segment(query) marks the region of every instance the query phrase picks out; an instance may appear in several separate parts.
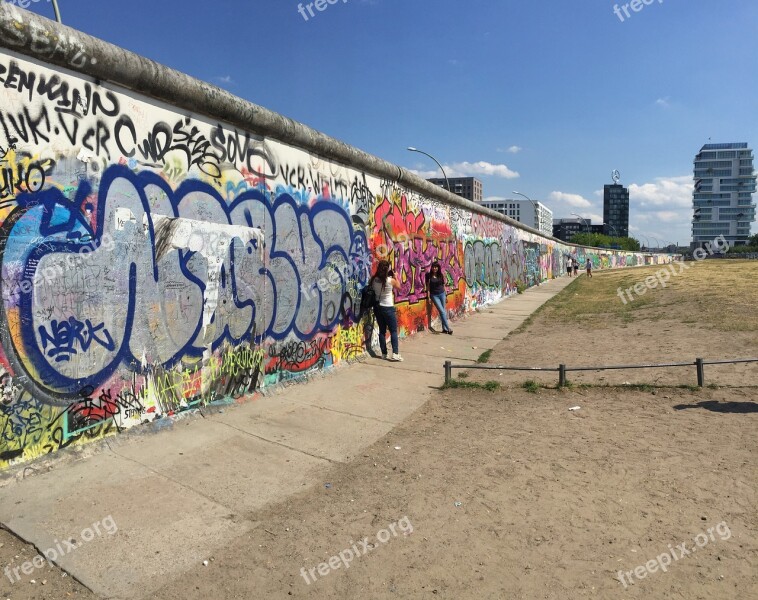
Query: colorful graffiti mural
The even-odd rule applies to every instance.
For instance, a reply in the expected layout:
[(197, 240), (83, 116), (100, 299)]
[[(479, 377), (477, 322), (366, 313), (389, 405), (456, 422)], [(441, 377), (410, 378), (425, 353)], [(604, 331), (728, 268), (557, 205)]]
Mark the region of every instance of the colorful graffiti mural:
[(396, 296), (401, 333), (407, 336), (431, 327), (424, 278), (434, 260), (442, 263), (452, 318), (562, 274), (567, 256), (573, 253), (603, 269), (645, 263), (646, 256), (572, 248), (414, 191), (273, 139), (166, 106), (116, 86), (0, 51), (0, 464), (0, 469), (209, 403), (232, 402), (272, 385), (361, 356), (367, 348), (365, 316), (359, 313), (360, 296), (376, 257), (390, 260), (402, 284)]

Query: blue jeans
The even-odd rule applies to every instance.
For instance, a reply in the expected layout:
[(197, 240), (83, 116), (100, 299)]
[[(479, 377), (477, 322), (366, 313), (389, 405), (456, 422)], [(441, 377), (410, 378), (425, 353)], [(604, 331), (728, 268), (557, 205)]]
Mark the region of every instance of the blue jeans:
[(451, 329), (448, 322), (447, 318), (446, 309), (446, 295), (444, 292), (437, 294), (431, 295), (431, 298), (439, 313), (442, 323), (443, 331), (448, 331)]
[(399, 354), (398, 333), (398, 327), (397, 323), (396, 310), (394, 306), (390, 307), (379, 306), (375, 308), (375, 314), (379, 327), (379, 341), (382, 355), (387, 355), (386, 333), (388, 328), (390, 332), (392, 350), (394, 354)]

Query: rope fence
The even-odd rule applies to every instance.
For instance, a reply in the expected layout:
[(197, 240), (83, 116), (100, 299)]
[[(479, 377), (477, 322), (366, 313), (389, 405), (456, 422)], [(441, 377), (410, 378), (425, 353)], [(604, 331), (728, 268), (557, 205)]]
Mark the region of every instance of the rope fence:
[(557, 367), (494, 366), (490, 365), (467, 365), (453, 364), (450, 360), (444, 362), (445, 383), (449, 384), (452, 380), (452, 369), (463, 369), (468, 370), (472, 369), (522, 371), (536, 371), (559, 372), (559, 387), (567, 386), (567, 373), (573, 371), (594, 371), (657, 368), (684, 367), (696, 367), (697, 385), (701, 388), (705, 386), (705, 365), (716, 365), (758, 362), (758, 358), (714, 360), (706, 360), (698, 357), (694, 362), (680, 362), (656, 364), (621, 365), (597, 366), (582, 366), (572, 367), (562, 364)]

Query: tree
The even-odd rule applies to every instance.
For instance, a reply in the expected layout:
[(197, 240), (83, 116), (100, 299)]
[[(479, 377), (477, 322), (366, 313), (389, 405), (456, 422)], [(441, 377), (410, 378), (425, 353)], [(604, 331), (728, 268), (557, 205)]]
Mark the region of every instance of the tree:
[(640, 247), (639, 243), (636, 239), (628, 237), (613, 237), (598, 233), (578, 233), (571, 238), (571, 242), (576, 244), (601, 248), (618, 249), (630, 251), (638, 251)]

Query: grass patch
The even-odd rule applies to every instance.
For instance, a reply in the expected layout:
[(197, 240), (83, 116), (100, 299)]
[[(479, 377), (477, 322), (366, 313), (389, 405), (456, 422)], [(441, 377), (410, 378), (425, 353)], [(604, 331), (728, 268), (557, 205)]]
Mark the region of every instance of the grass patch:
[(492, 349), (490, 349), (480, 354), (476, 361), (478, 363), (487, 363), (492, 353)]
[(441, 389), (483, 389), (492, 392), (498, 390), (500, 387), (500, 383), (493, 381), (489, 381), (482, 383), (467, 381), (452, 380), (444, 384)]
[(624, 384), (616, 387), (621, 387), (634, 390), (646, 392), (651, 392), (655, 389), (654, 386), (647, 384)]
[(532, 393), (537, 393), (540, 387), (538, 383), (533, 380), (527, 380), (522, 384), (522, 388), (526, 390), (527, 392)]
[(690, 385), (683, 384), (681, 385), (675, 386), (680, 389), (685, 389), (689, 391), (695, 392), (701, 390), (699, 389), (702, 389), (695, 385)]
[(464, 379), (469, 377), (469, 373), (467, 372), (460, 372), (458, 375), (459, 378)]
[[(543, 306), (550, 321), (592, 323), (600, 319), (624, 324), (658, 321), (671, 318), (672, 312), (685, 323), (722, 331), (758, 331), (758, 312), (753, 308), (758, 276), (758, 261), (742, 261), (706, 260), (685, 263), (687, 267), (679, 275), (679, 264), (673, 266), (674, 275), (666, 264), (596, 272), (593, 278), (579, 278)], [(533, 317), (541, 313), (539, 309), (513, 332), (521, 333), (533, 323)], [(668, 274), (667, 287), (662, 287), (654, 275), (659, 272)], [(635, 285), (644, 292), (640, 295), (634, 291)], [(656, 287), (648, 287), (647, 280)], [(631, 299), (625, 290), (631, 290)]]

